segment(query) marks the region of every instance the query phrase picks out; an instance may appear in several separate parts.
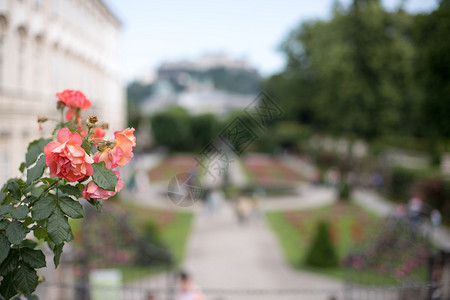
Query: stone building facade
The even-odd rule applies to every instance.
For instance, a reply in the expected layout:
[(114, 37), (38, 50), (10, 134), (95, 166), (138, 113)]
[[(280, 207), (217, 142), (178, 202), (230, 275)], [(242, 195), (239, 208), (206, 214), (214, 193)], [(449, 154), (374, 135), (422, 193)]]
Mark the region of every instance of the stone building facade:
[(28, 143), (36, 138), (50, 136), (54, 124), (44, 124), (44, 130), (38, 131), (37, 115), (56, 117), (56, 100), (55, 93), (68, 89), (77, 89), (82, 91), (92, 103), (92, 112), (110, 124), (110, 132), (121, 129), (125, 126), (125, 90), (120, 78), (120, 33), (121, 23), (112, 13), (101, 0), (0, 0), (0, 180), (2, 184), (7, 178), (17, 175), (19, 164), (23, 161)]

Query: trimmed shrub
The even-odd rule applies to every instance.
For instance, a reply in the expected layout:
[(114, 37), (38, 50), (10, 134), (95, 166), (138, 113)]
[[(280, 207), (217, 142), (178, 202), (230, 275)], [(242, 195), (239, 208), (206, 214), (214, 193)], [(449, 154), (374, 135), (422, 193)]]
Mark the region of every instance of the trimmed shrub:
[(309, 266), (324, 268), (337, 267), (338, 265), (338, 259), (335, 248), (331, 240), (329, 226), (327, 222), (323, 221), (318, 224), (315, 237), (306, 257), (305, 264)]
[(350, 195), (351, 191), (350, 186), (347, 182), (343, 181), (341, 181), (341, 183), (339, 186), (338, 200), (343, 201), (349, 201), (350, 199)]

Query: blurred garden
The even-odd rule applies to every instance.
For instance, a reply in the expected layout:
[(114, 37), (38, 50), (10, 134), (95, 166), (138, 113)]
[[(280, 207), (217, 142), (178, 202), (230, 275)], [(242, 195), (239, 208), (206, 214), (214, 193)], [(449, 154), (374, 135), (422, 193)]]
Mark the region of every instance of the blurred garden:
[[(126, 98), (119, 74), (117, 43), (122, 22), (108, 7), (110, 1), (57, 5), (55, 1), (35, 1), (33, 10), (25, 1), (5, 6), (0, 22), (6, 38), (0, 37), (0, 68), (18, 67), (0, 88), (5, 120), (21, 127), (3, 127), (0, 164), (4, 184), (0, 192), (0, 299), (78, 299), (83, 300), (180, 299), (269, 299), (322, 300), (327, 299), (450, 300), (450, 0), (437, 0), (426, 9), (414, 10), (404, 0), (374, 0), (330, 1), (329, 14), (314, 18), (303, 15), (298, 23), (285, 24), (283, 35), (274, 27), (286, 8), (299, 7), (288, 1), (275, 7), (265, 1), (250, 10), (257, 18), (248, 17), (249, 5), (230, 1), (215, 5), (177, 3), (177, 9), (163, 7), (164, 1), (148, 2), (116, 1), (134, 13), (129, 24), (135, 27), (149, 2), (159, 15), (155, 20), (146, 15), (138, 28), (152, 28), (158, 38), (139, 32), (139, 42), (151, 41), (153, 49), (167, 47), (157, 63), (127, 83)], [(257, 45), (260, 38), (269, 40), (275, 31), (283, 64), (269, 72), (260, 60), (264, 53), (231, 51), (225, 43), (241, 46), (239, 39), (227, 40), (226, 36), (238, 36)], [(80, 31), (80, 37), (86, 34), (86, 47), (66, 47), (80, 27), (69, 20), (71, 7), (92, 10), (88, 25), (98, 18), (105, 45), (90, 32)], [(205, 52), (195, 58), (201, 39), (221, 41), (215, 54)], [(24, 109), (29, 104), (33, 114), (37, 106), (58, 117), (39, 115), (36, 123), (21, 122), (31, 114)], [(41, 73), (52, 77), (41, 81), (46, 89), (27, 88)], [(153, 53), (139, 47), (140, 69)], [(55, 98), (43, 93), (47, 89), (62, 88)], [(113, 48), (114, 55), (94, 51), (96, 47)], [(15, 174), (10, 171), (18, 158), (25, 159)], [(217, 32), (214, 25), (229, 24), (225, 32)], [(40, 27), (49, 16), (49, 35)], [(164, 31), (173, 27), (183, 38)], [(58, 40), (74, 28), (69, 39)], [(247, 21), (236, 30), (238, 18)], [(184, 16), (196, 21), (186, 26)], [(8, 34), (19, 34), (18, 44)], [(61, 88), (76, 81), (81, 86)], [(24, 15), (32, 13), (30, 25)], [(3, 51), (13, 56), (2, 59)]]
[[(240, 92), (250, 95), (261, 89), (282, 109), (282, 114), (275, 119), (260, 102), (259, 112), (264, 111), (264, 128), (245, 110), (230, 110), (226, 113), (194, 113), (185, 107), (175, 106), (147, 115), (141, 113), (140, 104), (157, 91), (158, 85), (134, 82), (128, 86), (129, 118), (137, 128), (149, 136), (147, 144), (141, 146), (142, 153), (158, 153), (161, 159), (146, 171), (151, 187), (159, 188), (176, 175), (182, 173), (197, 174), (205, 190), (199, 205), (208, 206), (210, 192), (218, 188), (224, 193), (226, 203), (238, 211), (245, 199), (259, 199), (266, 220), (282, 247), (285, 259), (293, 269), (320, 273), (342, 280), (348, 280), (349, 276), (358, 284), (379, 285), (397, 284), (408, 281), (425, 282), (428, 278), (426, 257), (440, 246), (428, 244), (428, 237), (409, 245), (408, 226), (399, 219), (386, 219), (387, 215), (370, 202), (366, 205), (357, 204), (357, 196), (367, 194), (389, 208), (389, 215), (405, 209), (408, 216), (411, 199), (420, 197), (422, 216), (430, 227), (432, 211), (438, 211), (445, 230), (450, 223), (450, 100), (450, 56), (450, 1), (442, 0), (438, 8), (430, 13), (412, 14), (400, 7), (394, 10), (386, 10), (379, 1), (354, 0), (348, 7), (335, 1), (330, 19), (303, 22), (287, 34), (279, 48), (287, 60), (284, 69), (276, 74), (256, 80), (225, 70), (227, 82), (251, 82), (253, 87)], [(201, 157), (206, 146), (218, 140), (234, 121), (239, 119), (248, 131), (256, 133), (256, 138), (244, 148), (235, 148), (222, 179), (213, 186), (206, 183)], [(213, 77), (214, 88), (230, 92), (229, 87), (218, 77)], [(326, 201), (314, 199), (323, 191), (330, 192)], [(404, 246), (411, 249), (402, 260), (398, 258)], [(185, 88), (182, 83), (176, 81), (179, 92)], [(318, 191), (308, 194), (307, 185)], [(303, 207), (301, 201), (314, 204)]]
[[(412, 14), (401, 8), (387, 10), (377, 1), (356, 0), (346, 7), (335, 1), (330, 19), (303, 22), (289, 32), (279, 47), (286, 60), (285, 69), (264, 79), (252, 73), (220, 68), (199, 73), (184, 71), (168, 80), (176, 94), (188, 89), (183, 76), (204, 80), (209, 75), (215, 90), (254, 97), (261, 90), (280, 112), (275, 118), (262, 101), (255, 106), (260, 118), (257, 122), (248, 109), (230, 109), (224, 113), (196, 112), (186, 107), (175, 105), (145, 115), (144, 104), (161, 92), (161, 83), (132, 82), (128, 87), (128, 117), (142, 143), (137, 146), (137, 161), (129, 171), (128, 193), (107, 202), (103, 214), (95, 217), (86, 232), (81, 221), (72, 223), (75, 240), (75, 260), (82, 264), (86, 249), (80, 245), (89, 245), (91, 267), (120, 269), (125, 284), (159, 276), (168, 270), (191, 266), (201, 283), (216, 283), (209, 275), (211, 271), (201, 259), (215, 266), (214, 273), (230, 271), (224, 262), (229, 257), (220, 250), (210, 254), (209, 234), (227, 224), (229, 231), (221, 233), (231, 241), (223, 248), (239, 245), (228, 233), (245, 234), (241, 228), (259, 228), (256, 237), (272, 231), (274, 243), (279, 243), (287, 266), (280, 273), (292, 270), (328, 276), (337, 282), (376, 286), (424, 283), (431, 280), (429, 258), (437, 251), (446, 249), (450, 219), (450, 100), (450, 56), (450, 1), (442, 0), (438, 8), (430, 13)], [(167, 199), (170, 183), (180, 174), (191, 174), (203, 184), (193, 207), (180, 211)], [(242, 128), (251, 133), (250, 138), (238, 147), (222, 138), (236, 121), (242, 126), (234, 131), (237, 136)], [(226, 155), (225, 167), (217, 170), (219, 179), (209, 177), (213, 161), (208, 151), (212, 145)], [(421, 198), (420, 227), (415, 227), (410, 209), (415, 198)], [(436, 238), (431, 219), (433, 211), (438, 211), (443, 235)], [(260, 264), (254, 268), (262, 274), (267, 266)], [(89, 237), (98, 227), (102, 232)], [(248, 235), (248, 247), (255, 250)], [(239, 88), (233, 88), (233, 82), (239, 82)], [(267, 254), (277, 256), (275, 249)]]

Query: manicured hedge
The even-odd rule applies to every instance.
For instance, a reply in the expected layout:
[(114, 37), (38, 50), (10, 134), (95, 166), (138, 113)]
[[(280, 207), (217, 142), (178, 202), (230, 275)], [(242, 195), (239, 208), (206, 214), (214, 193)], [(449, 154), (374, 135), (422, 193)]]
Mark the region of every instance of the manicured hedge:
[(338, 259), (335, 247), (332, 242), (330, 234), (329, 225), (327, 222), (323, 221), (318, 224), (315, 237), (306, 257), (305, 264), (314, 267), (328, 268), (335, 267), (339, 265)]

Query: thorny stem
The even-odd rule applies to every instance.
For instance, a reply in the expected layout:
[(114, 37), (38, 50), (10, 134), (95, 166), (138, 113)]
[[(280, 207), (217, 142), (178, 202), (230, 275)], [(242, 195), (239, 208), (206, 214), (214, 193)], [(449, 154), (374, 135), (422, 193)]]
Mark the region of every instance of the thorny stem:
[(61, 179), (59, 178), (58, 180), (48, 186), (44, 191), (45, 192), (46, 192), (53, 188), (53, 186), (58, 185), (58, 183)]
[(62, 126), (64, 122), (64, 113), (62, 108), (60, 111), (60, 125)]
[(45, 188), (43, 191), (36, 200), (31, 203), (34, 203), (39, 200), (42, 196), (50, 190), (56, 185), (57, 186), (59, 182), (61, 179), (62, 178), (58, 178), (58, 180), (54, 182)]
[(62, 178), (58, 178), (58, 180), (51, 184), (46, 188), (44, 190), (39, 197), (39, 198), (44, 194), (50, 190), (55, 186), (59, 187), (58, 186), (58, 184), (61, 179)]

